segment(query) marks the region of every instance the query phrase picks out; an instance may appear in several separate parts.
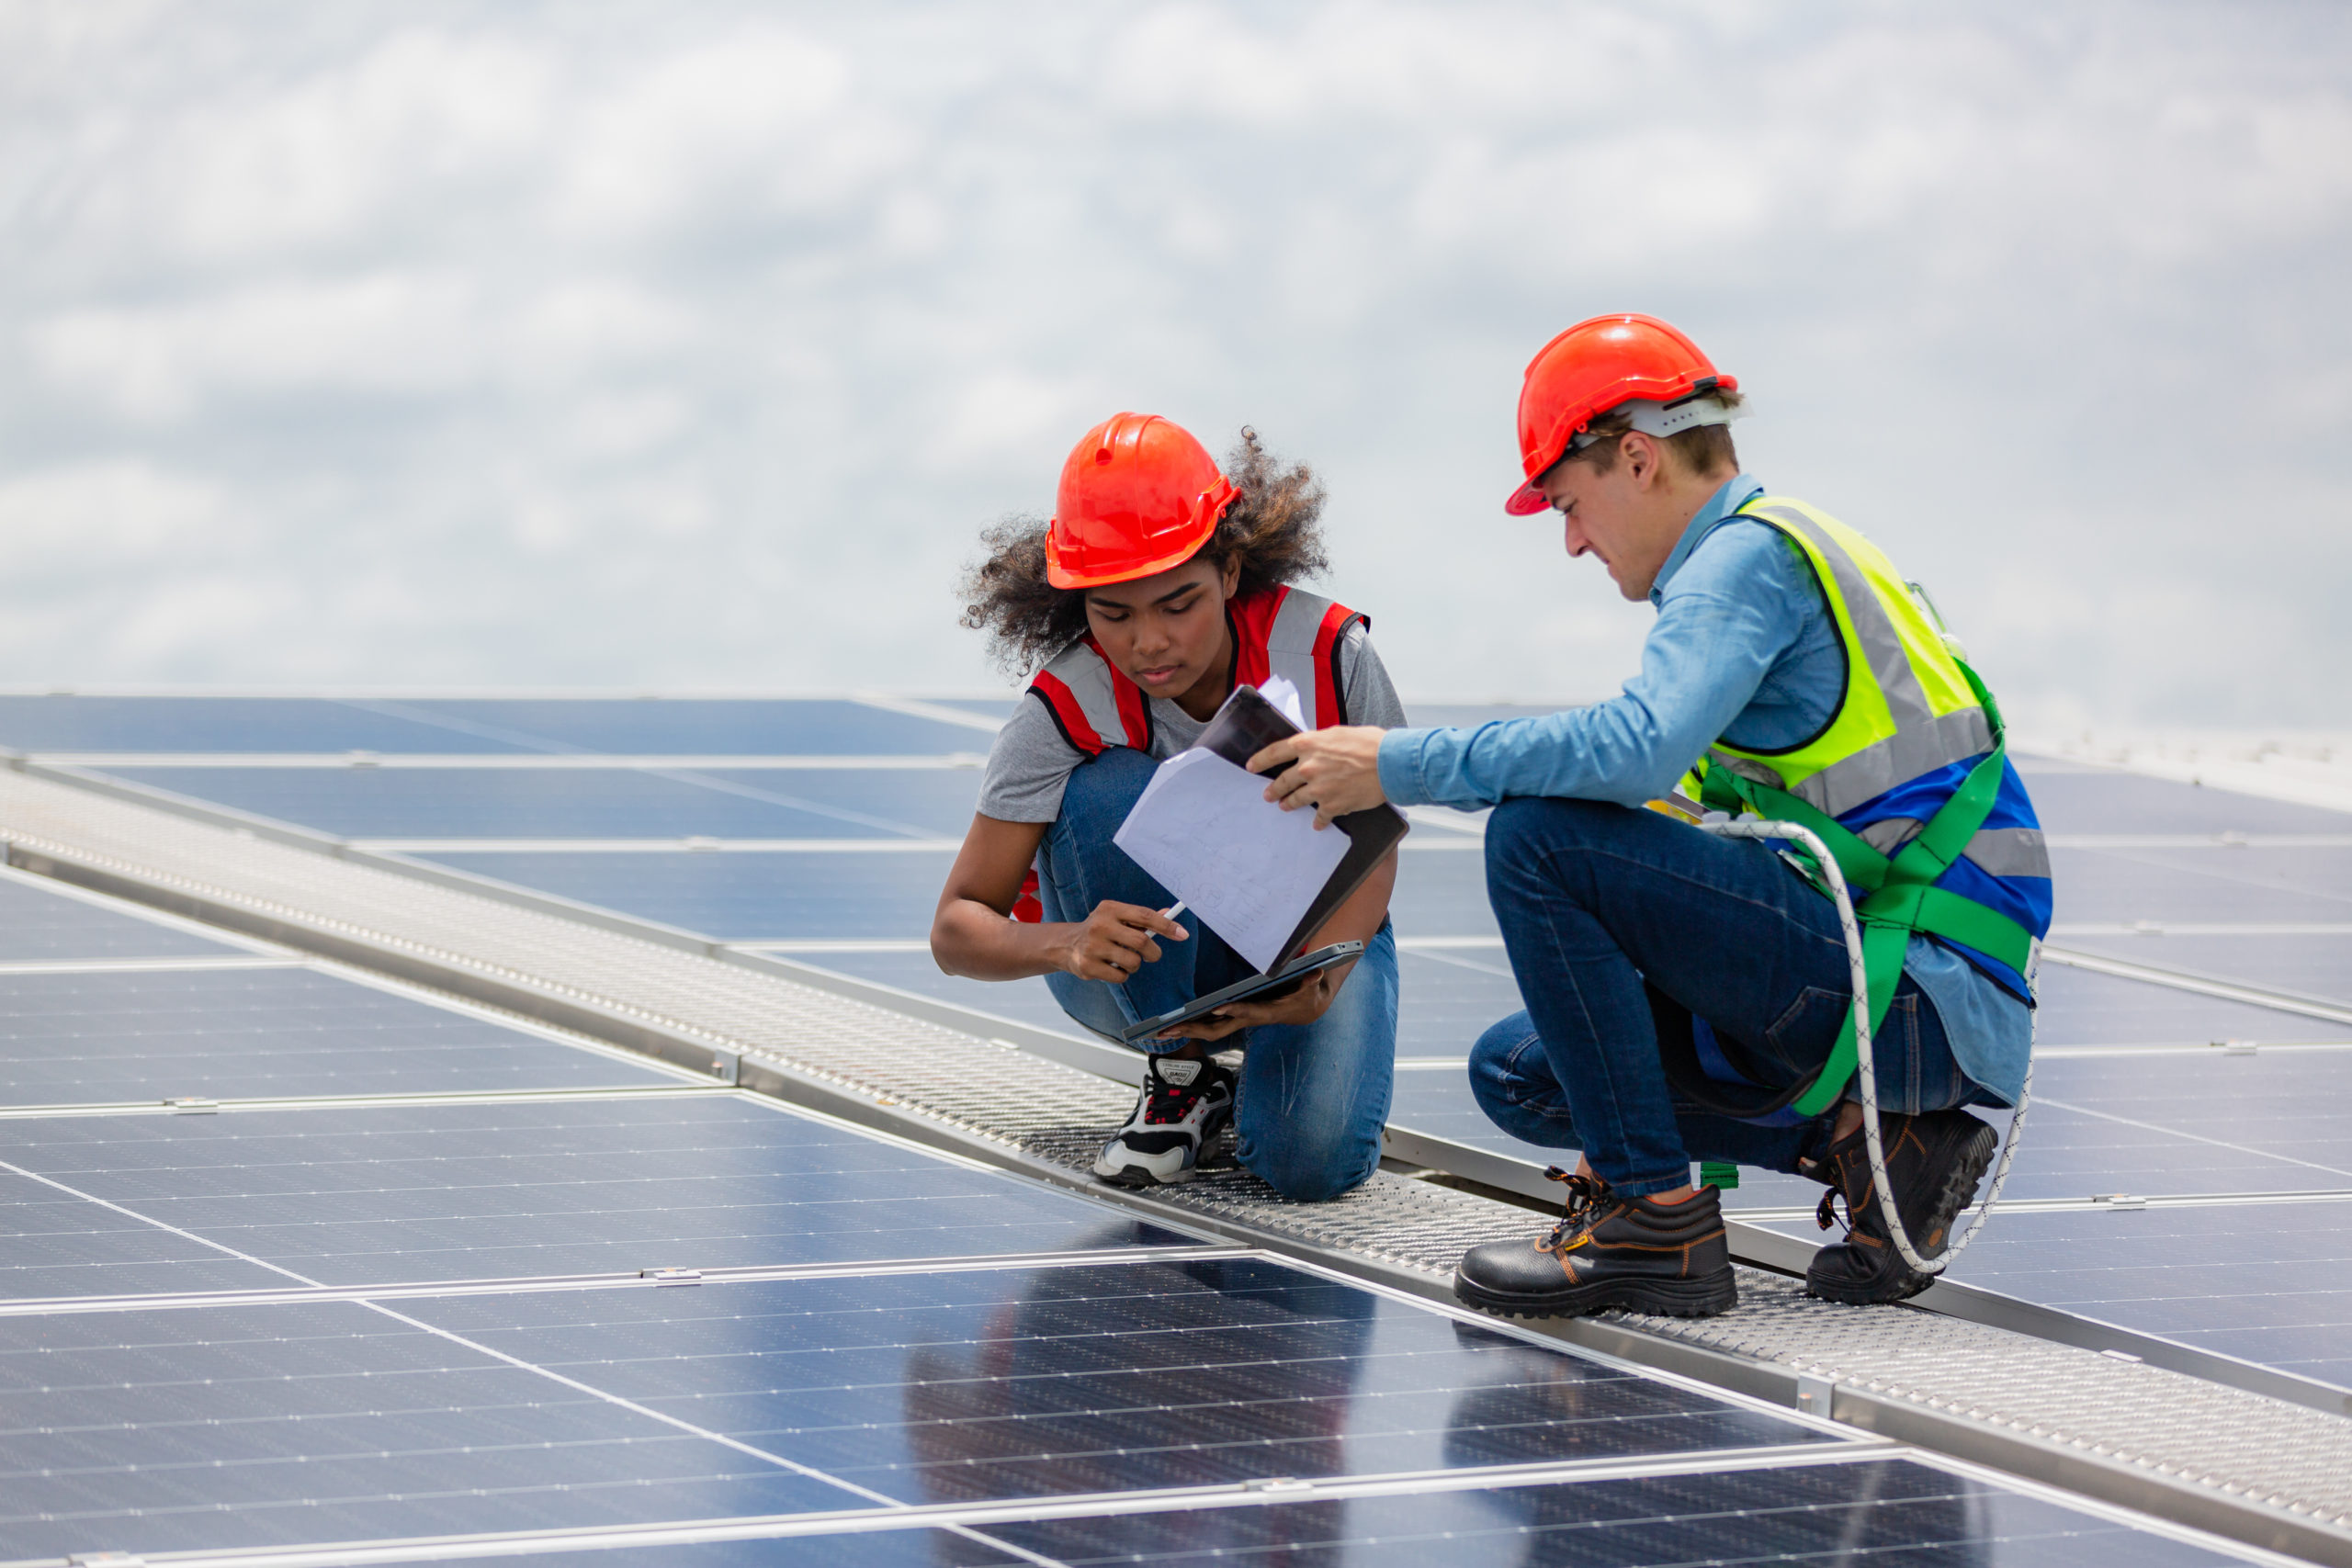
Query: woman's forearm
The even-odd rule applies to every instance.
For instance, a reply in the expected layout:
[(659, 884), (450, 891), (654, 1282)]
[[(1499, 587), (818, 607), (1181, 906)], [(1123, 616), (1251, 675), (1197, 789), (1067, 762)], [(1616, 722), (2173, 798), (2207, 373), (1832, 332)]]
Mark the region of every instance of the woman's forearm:
[(947, 974), (990, 981), (1013, 980), (1063, 970), (1071, 933), (1078, 928), (1063, 922), (1042, 923), (1017, 921), (974, 899), (961, 898), (945, 902), (938, 911), (931, 935), (931, 947), (936, 964)]

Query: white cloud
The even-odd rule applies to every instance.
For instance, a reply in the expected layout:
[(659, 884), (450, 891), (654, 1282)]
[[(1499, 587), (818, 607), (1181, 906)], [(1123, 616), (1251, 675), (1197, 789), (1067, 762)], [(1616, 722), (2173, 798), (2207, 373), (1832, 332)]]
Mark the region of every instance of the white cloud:
[(2123, 719), (2254, 715), (2339, 725), (2352, 633), (2332, 598), (2352, 570), (2340, 423), (2352, 405), (2340, 257), (2352, 243), (2352, 17), (2324, 4), (1997, 6), (1930, 14), (1876, 5), (912, 5), (828, 9), (712, 0), (526, 13), (476, 0), (246, 12), (91, 0), (34, 22), (0, 9), (0, 226), (14, 285), (0, 305), (0, 677), (956, 685), (984, 670), (948, 588), (986, 519), (1049, 506), (1060, 459), (1080, 431), (1121, 406), (1169, 412), (1221, 449), (1246, 421), (1329, 479), (1336, 591), (1366, 609), (1406, 690), (1591, 694), (1623, 678), (1645, 621), (1538, 523), (1501, 518), (1519, 367), (1550, 333), (1593, 310), (1647, 308), (1689, 326), (1757, 398), (1741, 446), (1766, 478), (1849, 517), (1938, 587), (2014, 707)]

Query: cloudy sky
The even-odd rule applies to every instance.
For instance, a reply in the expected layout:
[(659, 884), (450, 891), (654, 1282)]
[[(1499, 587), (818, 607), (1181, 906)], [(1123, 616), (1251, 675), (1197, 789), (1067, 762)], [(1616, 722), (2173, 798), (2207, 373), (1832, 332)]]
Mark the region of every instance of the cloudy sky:
[(177, 5), (0, 1), (0, 684), (384, 684), (956, 690), (992, 681), (952, 592), (982, 523), (1048, 506), (1060, 458), (1085, 426), (1122, 407), (1166, 412), (1221, 449), (1245, 422), (1328, 478), (1335, 593), (1365, 609), (1407, 694), (1577, 697), (1615, 689), (1648, 621), (1541, 520), (1506, 519), (1520, 368), (1551, 333), (1589, 313), (1643, 309), (1683, 324), (1753, 396), (1739, 442), (1753, 472), (1860, 525), (1932, 587), (2012, 707), (2034, 723), (2347, 725), (2352, 450), (2352, 8), (2332, 4), (1001, 5), (805, 6), (714, 0)]

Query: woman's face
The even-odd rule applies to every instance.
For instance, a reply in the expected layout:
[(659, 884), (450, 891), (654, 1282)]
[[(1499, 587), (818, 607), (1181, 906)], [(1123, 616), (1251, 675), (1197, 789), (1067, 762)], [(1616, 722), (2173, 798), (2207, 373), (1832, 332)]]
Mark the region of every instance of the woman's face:
[(1183, 565), (1144, 579), (1084, 590), (1089, 627), (1105, 655), (1148, 695), (1177, 700), (1190, 712), (1204, 700), (1208, 707), (1193, 716), (1202, 718), (1225, 698), (1230, 666), (1229, 637), (1224, 606), (1238, 582), (1238, 561), (1220, 567), (1199, 556)]

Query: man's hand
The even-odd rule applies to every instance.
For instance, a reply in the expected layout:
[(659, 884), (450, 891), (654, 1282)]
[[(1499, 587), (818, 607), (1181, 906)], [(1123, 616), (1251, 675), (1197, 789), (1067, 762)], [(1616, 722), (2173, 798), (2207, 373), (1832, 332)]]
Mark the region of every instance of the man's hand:
[(1106, 900), (1099, 904), (1085, 921), (1069, 926), (1067, 943), (1060, 956), (1060, 967), (1081, 978), (1116, 984), (1125, 982), (1146, 963), (1157, 961), (1161, 954), (1155, 935), (1173, 941), (1189, 940), (1185, 928), (1153, 908)]
[(1274, 999), (1237, 1002), (1186, 1022), (1163, 1039), (1187, 1039), (1214, 1042), (1245, 1029), (1263, 1024), (1312, 1024), (1323, 1015), (1338, 994), (1342, 982), (1353, 966), (1353, 962), (1330, 966), (1305, 977), (1295, 990)]
[(1271, 745), (1250, 758), (1249, 771), (1264, 773), (1287, 762), (1295, 764), (1269, 783), (1265, 797), (1289, 810), (1314, 808), (1317, 829), (1327, 828), (1335, 818), (1384, 804), (1385, 797), (1379, 780), (1377, 759), (1383, 730), (1378, 727), (1340, 727), (1306, 732)]

